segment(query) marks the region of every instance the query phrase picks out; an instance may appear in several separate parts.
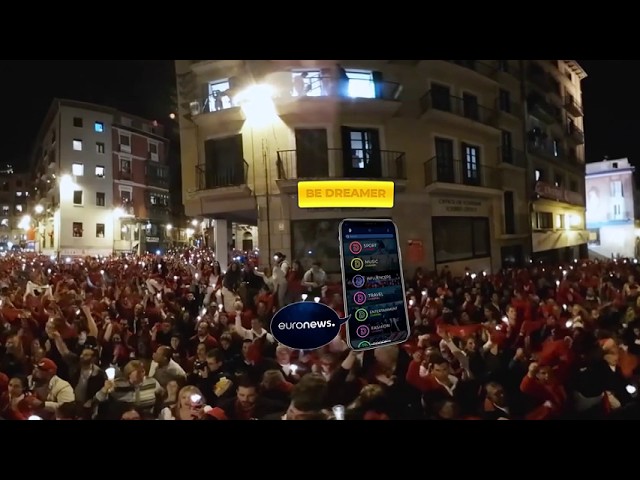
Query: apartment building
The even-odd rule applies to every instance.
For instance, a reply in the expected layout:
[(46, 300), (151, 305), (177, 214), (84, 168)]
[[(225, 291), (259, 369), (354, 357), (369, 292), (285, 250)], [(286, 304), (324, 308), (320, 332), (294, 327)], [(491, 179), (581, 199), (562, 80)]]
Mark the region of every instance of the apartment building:
[(163, 135), (163, 129), (157, 123), (130, 115), (108, 107), (70, 100), (55, 99), (51, 106), (41, 128), (32, 163), (35, 183), (34, 205), (31, 213), (39, 231), (37, 247), (40, 251), (64, 256), (85, 255), (109, 255), (115, 252), (154, 252), (166, 247), (166, 226), (170, 224), (169, 199), (169, 172), (166, 155), (168, 141)]
[(28, 204), (30, 200), (30, 186), (29, 175), (24, 173), (16, 173), (11, 165), (5, 165), (0, 168), (0, 243), (9, 243), (26, 247), (30, 236), (29, 230), (23, 220), (28, 211)]
[(530, 181), (534, 186), (532, 209), (532, 247), (534, 260), (555, 261), (567, 261), (577, 258), (585, 258), (588, 254), (587, 244), (589, 237), (585, 222), (585, 137), (583, 131), (583, 109), (580, 83), (587, 75), (574, 60), (532, 60), (523, 63), (525, 69), (527, 152), (533, 177)]
[[(278, 250), (306, 264), (318, 258), (328, 272), (339, 272), (339, 254), (336, 240), (338, 223), (345, 217), (392, 217), (398, 226), (405, 264), (489, 271), (530, 258), (533, 243), (531, 214), (535, 188), (528, 160), (526, 119), (529, 115), (522, 61), (366, 60), (310, 61), (176, 60), (180, 114), (183, 197), (186, 215), (213, 220), (213, 245), (238, 245), (238, 238), (233, 238), (233, 224), (256, 226), (262, 261)], [(304, 179), (337, 179), (341, 178), (383, 179), (395, 182), (396, 199), (394, 209), (300, 209), (297, 203), (297, 181)]]
[(588, 245), (590, 256), (594, 258), (608, 258), (620, 256), (626, 258), (635, 258), (639, 256), (640, 239), (636, 233), (635, 219), (639, 213), (636, 209), (639, 195), (634, 180), (634, 168), (626, 158), (590, 163), (586, 165), (586, 223), (589, 234)]

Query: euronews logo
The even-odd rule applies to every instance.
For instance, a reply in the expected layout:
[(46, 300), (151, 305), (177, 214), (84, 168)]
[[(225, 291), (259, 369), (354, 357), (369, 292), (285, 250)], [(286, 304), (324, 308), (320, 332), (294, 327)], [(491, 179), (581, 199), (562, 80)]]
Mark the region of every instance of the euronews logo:
[(322, 321), (310, 321), (287, 323), (281, 322), (277, 325), (279, 330), (303, 330), (323, 328), (332, 328), (336, 326), (334, 322), (330, 320), (326, 320)]
[(349, 317), (342, 318), (332, 309), (324, 304), (312, 302), (299, 302), (285, 306), (273, 316), (271, 322), (271, 333), (279, 343), (294, 349), (305, 350), (311, 350), (319, 348), (329, 343), (339, 334), (341, 326)]

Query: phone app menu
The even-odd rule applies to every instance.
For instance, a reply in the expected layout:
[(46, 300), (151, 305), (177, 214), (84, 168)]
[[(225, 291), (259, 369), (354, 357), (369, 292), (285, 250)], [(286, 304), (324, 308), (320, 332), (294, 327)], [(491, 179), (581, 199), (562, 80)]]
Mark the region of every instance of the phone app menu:
[(347, 296), (346, 301), (348, 311), (351, 316), (349, 320), (350, 345), (355, 348), (367, 348), (399, 340), (406, 335), (405, 325), (406, 321), (402, 283), (396, 240), (394, 235), (345, 235), (343, 243), (345, 266), (345, 275)]

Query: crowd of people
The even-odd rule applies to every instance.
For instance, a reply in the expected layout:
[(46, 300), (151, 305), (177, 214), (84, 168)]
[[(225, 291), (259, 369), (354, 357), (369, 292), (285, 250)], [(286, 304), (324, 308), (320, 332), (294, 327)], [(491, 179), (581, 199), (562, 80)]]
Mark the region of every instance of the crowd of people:
[(640, 362), (640, 286), (635, 279), (640, 272), (636, 260), (576, 261), (561, 265), (529, 264), (529, 268), (505, 270), (491, 274), (470, 271), (455, 277), (446, 266), (437, 272), (417, 271), (407, 279), (407, 304), (412, 330), (409, 342), (358, 353), (347, 348), (344, 330), (328, 345), (315, 351), (297, 351), (277, 343), (269, 331), (271, 317), (282, 306), (305, 298), (323, 302), (344, 316), (341, 285), (331, 282), (318, 262), (305, 272), (300, 263), (277, 252), (272, 266), (259, 270), (253, 257), (233, 258), (224, 272), (209, 249), (190, 249), (159, 256), (115, 256), (107, 258), (52, 258), (34, 254), (10, 253), (0, 259), (0, 418), (6, 420), (424, 420), (490, 420), (613, 419), (638, 417), (637, 381)]

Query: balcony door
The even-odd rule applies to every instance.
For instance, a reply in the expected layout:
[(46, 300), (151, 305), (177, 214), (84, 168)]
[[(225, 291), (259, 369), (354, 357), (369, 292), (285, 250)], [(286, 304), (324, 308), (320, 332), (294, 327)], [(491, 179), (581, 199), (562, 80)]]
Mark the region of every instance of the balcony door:
[(329, 176), (329, 164), (327, 134), (326, 129), (295, 129), (296, 155), (296, 170), (297, 178), (325, 178)]
[(380, 148), (379, 133), (377, 129), (342, 127), (343, 167), (344, 177), (351, 178), (382, 178), (382, 161)]
[(241, 185), (245, 183), (244, 172), (244, 163), (242, 134), (233, 136), (205, 141), (205, 174), (204, 187), (207, 189)]
[(436, 163), (436, 179), (438, 182), (451, 183), (455, 183), (454, 154), (454, 142), (450, 139), (437, 137), (434, 139)]
[(480, 149), (478, 146), (462, 143), (461, 148), (463, 155), (463, 183), (467, 185), (479, 186), (481, 185), (480, 170)]

